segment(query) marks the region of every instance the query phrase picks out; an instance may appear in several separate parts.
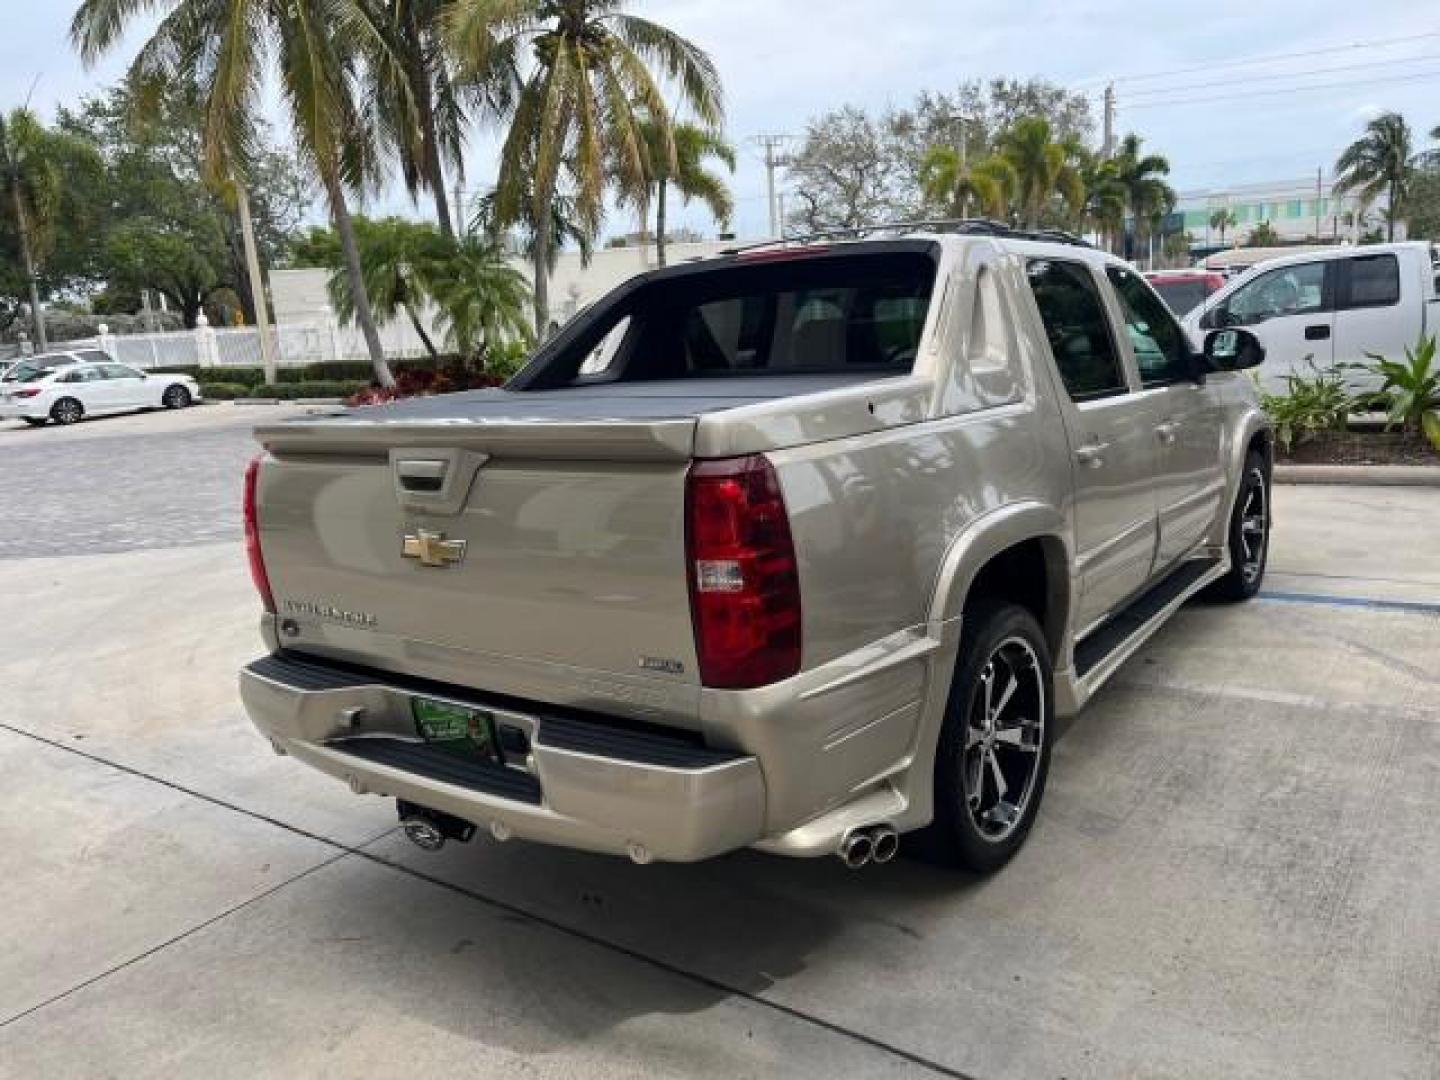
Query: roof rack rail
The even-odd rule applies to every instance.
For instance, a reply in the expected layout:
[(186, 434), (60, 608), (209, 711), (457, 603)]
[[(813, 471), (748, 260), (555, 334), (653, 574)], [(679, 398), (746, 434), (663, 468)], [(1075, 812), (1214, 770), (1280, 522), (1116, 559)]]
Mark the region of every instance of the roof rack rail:
[(925, 232), (988, 236), (1011, 239), (1032, 240), (1067, 244), (1083, 247), (1093, 247), (1088, 241), (1064, 230), (1028, 229), (985, 218), (913, 220), (878, 223), (855, 227), (839, 227), (728, 248), (721, 253), (731, 255), (774, 247), (809, 244), (827, 240), (855, 240), (872, 239), (881, 236), (897, 236)]

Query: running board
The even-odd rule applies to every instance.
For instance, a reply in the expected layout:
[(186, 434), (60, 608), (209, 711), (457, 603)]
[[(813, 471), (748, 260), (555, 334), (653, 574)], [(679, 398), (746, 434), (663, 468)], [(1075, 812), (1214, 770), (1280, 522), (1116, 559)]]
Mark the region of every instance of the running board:
[(1226, 559), (1196, 559), (1182, 564), (1075, 646), (1073, 654), (1075, 675), (1080, 705), (1092, 694), (1189, 599), (1229, 571)]

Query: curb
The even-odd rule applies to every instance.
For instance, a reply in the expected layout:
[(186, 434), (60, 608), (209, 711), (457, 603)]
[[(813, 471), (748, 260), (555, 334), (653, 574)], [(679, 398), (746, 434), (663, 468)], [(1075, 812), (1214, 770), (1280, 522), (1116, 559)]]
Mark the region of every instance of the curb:
[(232, 399), (229, 404), (246, 406), (253, 405), (291, 405), (314, 406), (338, 406), (343, 405), (343, 399), (333, 398), (304, 398), (288, 399), (266, 398), (247, 398)]
[(1440, 487), (1440, 466), (1380, 465), (1290, 465), (1276, 464), (1273, 471), (1273, 479), (1277, 484), (1302, 484), (1389, 486)]

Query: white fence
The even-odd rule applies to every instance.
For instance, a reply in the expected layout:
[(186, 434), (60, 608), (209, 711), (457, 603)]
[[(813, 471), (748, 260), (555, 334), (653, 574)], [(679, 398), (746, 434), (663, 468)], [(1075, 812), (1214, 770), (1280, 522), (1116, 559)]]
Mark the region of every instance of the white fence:
[[(197, 366), (203, 368), (262, 367), (260, 332), (255, 327), (214, 329), (202, 322), (193, 330), (151, 334), (114, 335), (102, 324), (100, 336), (89, 341), (66, 342), (58, 348), (96, 347), (104, 351), (119, 361), (142, 369), (162, 369), (175, 366)], [(360, 328), (329, 321), (276, 325), (269, 328), (278, 367), (293, 367), (320, 362), (368, 362), (370, 357)], [(408, 321), (386, 324), (380, 328), (381, 343), (388, 360), (427, 356), (422, 340)]]

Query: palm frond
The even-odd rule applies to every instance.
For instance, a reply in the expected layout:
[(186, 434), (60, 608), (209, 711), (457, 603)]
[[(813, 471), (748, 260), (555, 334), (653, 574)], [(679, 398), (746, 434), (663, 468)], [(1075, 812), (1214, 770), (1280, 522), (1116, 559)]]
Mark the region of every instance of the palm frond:
[(707, 53), (684, 37), (650, 20), (637, 16), (617, 13), (607, 17), (616, 35), (639, 59), (656, 65), (665, 76), (676, 81), (681, 92), (683, 103), (693, 110), (697, 118), (716, 130), (724, 123), (724, 94), (718, 70)]

